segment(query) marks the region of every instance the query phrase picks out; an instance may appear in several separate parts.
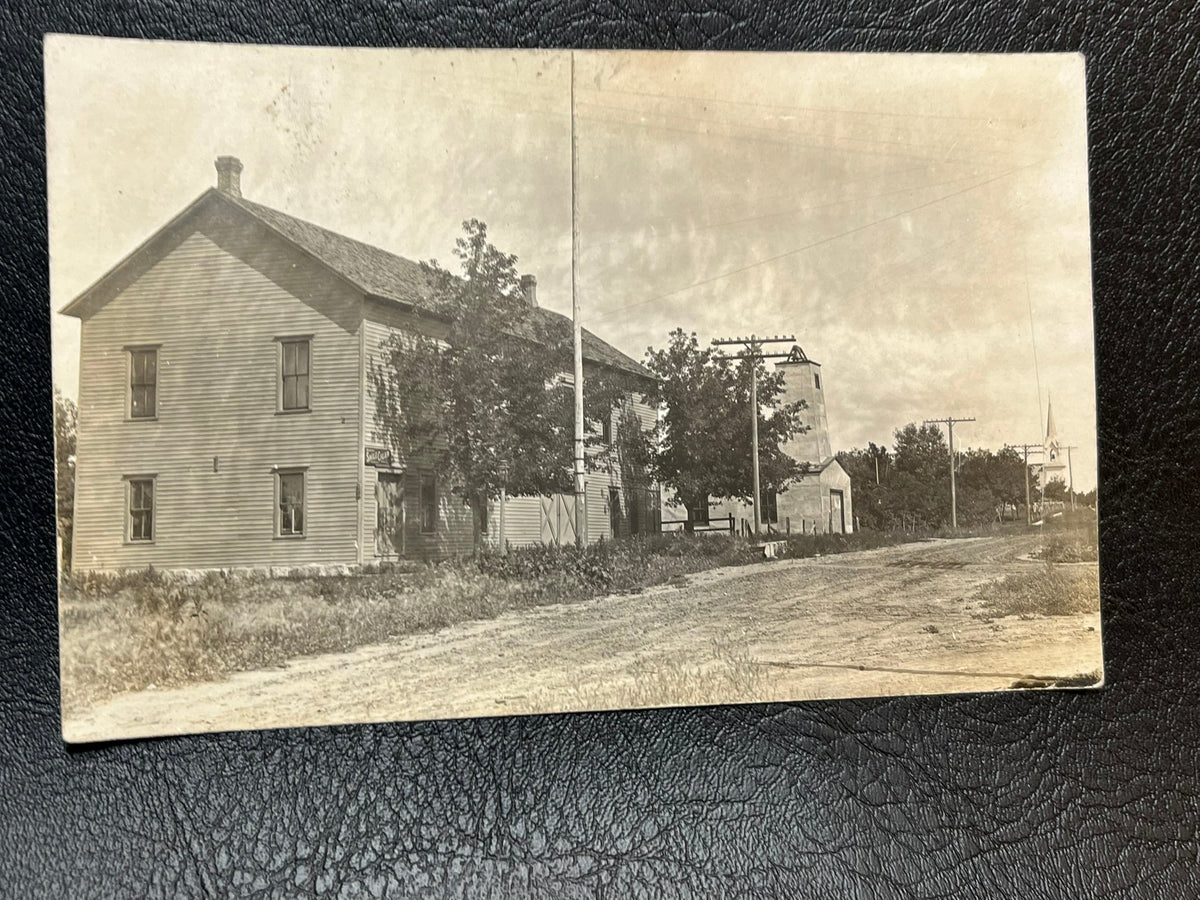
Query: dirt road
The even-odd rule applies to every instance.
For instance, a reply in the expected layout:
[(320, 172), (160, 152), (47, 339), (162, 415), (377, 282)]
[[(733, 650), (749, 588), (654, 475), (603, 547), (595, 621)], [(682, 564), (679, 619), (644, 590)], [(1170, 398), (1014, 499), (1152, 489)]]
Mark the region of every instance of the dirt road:
[(68, 741), (298, 725), (497, 715), (563, 710), (989, 690), (1010, 687), (1016, 679), (1064, 677), (1101, 669), (1100, 615), (990, 619), (969, 598), (982, 583), (1039, 565), (1024, 559), (1036, 545), (1036, 536), (927, 542), (805, 560), (771, 562), (697, 574), (684, 585), (524, 611), (337, 654), (295, 660), (283, 668), (243, 673), (221, 682), (123, 695), (63, 723)]

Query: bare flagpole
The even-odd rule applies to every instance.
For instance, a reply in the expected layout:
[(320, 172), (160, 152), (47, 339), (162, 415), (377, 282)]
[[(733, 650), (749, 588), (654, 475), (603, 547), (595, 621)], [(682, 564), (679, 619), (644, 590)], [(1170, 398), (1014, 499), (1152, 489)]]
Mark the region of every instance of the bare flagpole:
[(571, 163), (572, 217), (572, 255), (571, 268), (574, 377), (574, 484), (576, 546), (583, 546), (585, 539), (584, 532), (586, 525), (585, 502), (585, 479), (582, 335), (576, 273), (579, 252), (578, 205), (578, 176), (575, 89), (575, 55), (572, 49), (570, 70), (571, 84)]

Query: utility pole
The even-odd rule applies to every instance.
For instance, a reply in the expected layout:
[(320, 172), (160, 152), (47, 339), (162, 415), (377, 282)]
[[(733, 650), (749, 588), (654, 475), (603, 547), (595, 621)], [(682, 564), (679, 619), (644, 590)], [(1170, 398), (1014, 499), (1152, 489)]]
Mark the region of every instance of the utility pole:
[(586, 498), (584, 444), (584, 423), (582, 335), (576, 273), (579, 250), (578, 209), (578, 174), (575, 91), (575, 55), (571, 52), (571, 167), (572, 191), (572, 254), (571, 269), (573, 344), (574, 440), (574, 488), (576, 545), (582, 547), (585, 541), (586, 513), (585, 508)]
[(1031, 491), (1029, 479), (1029, 454), (1031, 450), (1034, 452), (1044, 452), (1044, 444), (1030, 444), (1026, 443), (1021, 445), (1012, 445), (1016, 448), (1022, 449), (1024, 454), (1024, 468), (1026, 511), (1027, 526), (1032, 525), (1031, 510)]
[(741, 345), (746, 349), (730, 358), (750, 361), (752, 431), (753, 513), (755, 538), (759, 538), (761, 517), (760, 473), (758, 431), (757, 374), (757, 368), (760, 361), (770, 358), (787, 358), (789, 353), (763, 353), (763, 344), (786, 343), (795, 343), (795, 336), (777, 336), (769, 338), (759, 338), (753, 334), (748, 338), (713, 339), (712, 346)]
[(977, 420), (973, 417), (959, 418), (948, 416), (941, 419), (928, 419), (923, 422), (924, 426), (933, 423), (945, 423), (948, 428), (948, 437), (950, 461), (950, 476), (952, 511), (952, 529), (957, 530), (956, 497), (956, 465), (954, 443), (954, 425), (958, 423), (973, 422)]

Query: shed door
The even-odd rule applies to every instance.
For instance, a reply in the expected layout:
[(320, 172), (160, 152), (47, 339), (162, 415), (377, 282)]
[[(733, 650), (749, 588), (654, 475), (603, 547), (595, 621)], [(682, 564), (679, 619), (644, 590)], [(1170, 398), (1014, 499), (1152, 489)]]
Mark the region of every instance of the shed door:
[(575, 518), (575, 495), (560, 494), (541, 497), (541, 539), (543, 543), (557, 545), (572, 544), (576, 541)]
[(375, 532), (375, 555), (383, 557), (404, 556), (404, 483), (402, 474), (379, 472), (377, 478), (376, 492), (377, 520)]
[(845, 518), (843, 496), (843, 491), (830, 489), (830, 531), (834, 533), (845, 533)]

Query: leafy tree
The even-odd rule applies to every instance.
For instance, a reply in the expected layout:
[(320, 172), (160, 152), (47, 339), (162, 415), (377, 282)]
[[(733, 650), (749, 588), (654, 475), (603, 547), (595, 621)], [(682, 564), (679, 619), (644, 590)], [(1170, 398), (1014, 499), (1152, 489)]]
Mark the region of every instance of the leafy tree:
[(959, 520), (968, 524), (982, 524), (994, 520), (1002, 520), (1010, 506), (1015, 510), (1024, 500), (1024, 462), (1014, 448), (1006, 447), (997, 452), (985, 450), (970, 450), (961, 455), (958, 470)]
[(784, 388), (784, 373), (767, 370), (762, 361), (734, 360), (717, 347), (701, 347), (696, 335), (675, 329), (665, 349), (648, 349), (646, 367), (659, 378), (648, 399), (666, 410), (656, 430), (652, 470), (658, 481), (673, 491), (675, 499), (687, 508), (686, 530), (692, 530), (696, 509), (705, 498), (751, 500), (753, 491), (750, 383), (750, 365), (757, 366), (759, 414), (760, 483), (764, 490), (782, 491), (804, 471), (804, 466), (782, 450), (783, 443), (808, 429), (800, 421), (805, 402), (778, 403)]
[(1052, 477), (1046, 483), (1044, 492), (1044, 496), (1047, 501), (1069, 501), (1068, 489), (1065, 482), (1062, 478)]
[(866, 449), (855, 449), (838, 453), (836, 458), (851, 479), (854, 501), (854, 513), (861, 527), (870, 529), (883, 530), (892, 526), (886, 513), (885, 500), (889, 489), (891, 470), (894, 463), (887, 448), (871, 442)]
[(54, 388), (55, 414), (56, 512), (57, 531), (61, 546), (63, 572), (70, 571), (72, 554), (73, 522), (73, 512), (75, 488), (75, 468), (77, 421), (77, 408), (74, 402), (63, 395), (59, 389)]
[(898, 526), (910, 531), (937, 527), (950, 520), (949, 451), (943, 433), (937, 425), (931, 424), (918, 426), (911, 423), (895, 432), (894, 467), (886, 509), (894, 527)]
[[(563, 375), (573, 370), (570, 322), (541, 313), (523, 297), (514, 256), (498, 250), (488, 241), (486, 224), (473, 218), (465, 223), (453, 251), (462, 272), (456, 275), (433, 261), (421, 264), (429, 285), (428, 307), (442, 317), (422, 331), (396, 332), (385, 342), (370, 374), (375, 394), (376, 419), (383, 438), (404, 465), (436, 464), (441, 479), (472, 511), (476, 549), (480, 546), (484, 509), (505, 488), (513, 497), (572, 491), (574, 421), (572, 384)], [(585, 417), (595, 432), (630, 386), (622, 376), (599, 370), (587, 378)]]
[[(889, 456), (887, 449), (870, 444), (867, 449), (856, 449), (839, 453), (838, 459), (851, 477), (855, 499), (855, 512), (864, 527), (913, 531), (934, 528), (951, 522), (948, 476), (949, 451), (938, 427), (909, 424), (895, 433), (895, 456)], [(1006, 447), (998, 451), (971, 449), (958, 452), (956, 460), (956, 488), (959, 522), (971, 526), (1003, 518), (1008, 508), (1015, 510), (1024, 499), (1024, 462), (1015, 449)], [(876, 485), (876, 461), (880, 480)]]

